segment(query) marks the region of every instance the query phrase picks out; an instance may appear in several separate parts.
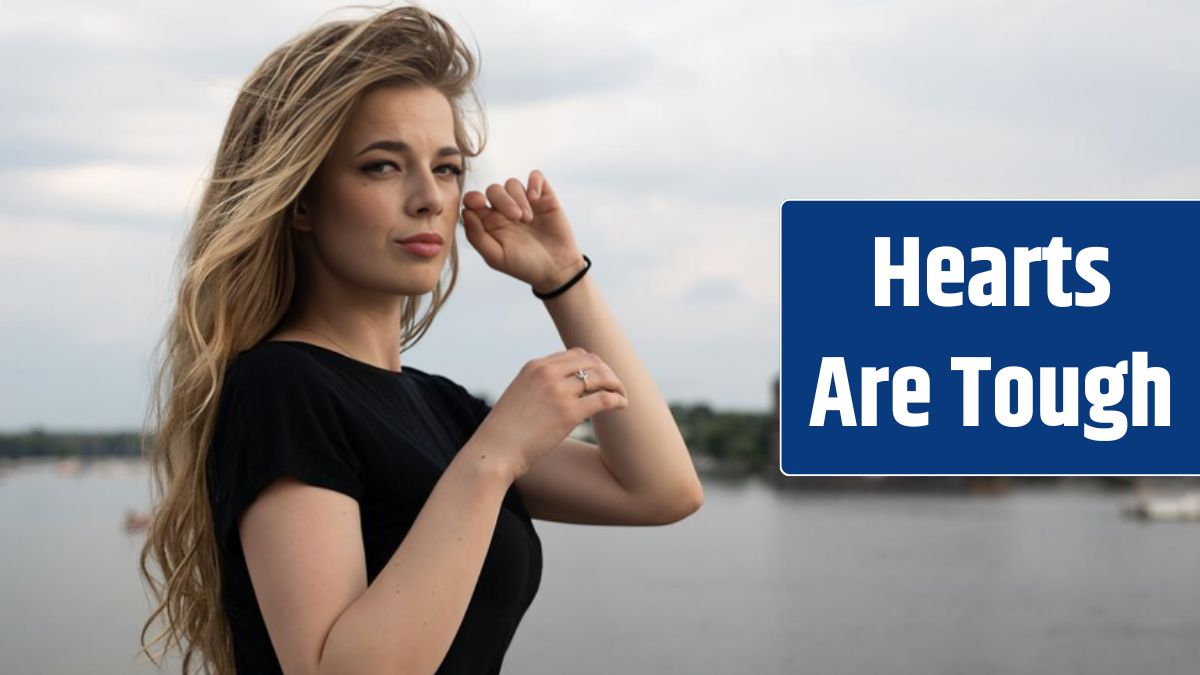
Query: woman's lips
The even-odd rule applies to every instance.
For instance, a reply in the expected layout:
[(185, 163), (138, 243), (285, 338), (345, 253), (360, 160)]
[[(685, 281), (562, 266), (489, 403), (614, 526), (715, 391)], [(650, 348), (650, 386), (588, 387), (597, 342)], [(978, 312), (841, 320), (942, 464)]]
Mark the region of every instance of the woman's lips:
[(440, 252), (442, 245), (437, 243), (417, 242), (413, 242), (405, 243), (401, 242), (400, 246), (404, 249), (417, 255), (425, 257), (431, 257), (435, 256)]
[(432, 257), (437, 255), (440, 251), (443, 245), (442, 237), (439, 234), (431, 232), (417, 234), (397, 242), (404, 249), (417, 255), (425, 257)]

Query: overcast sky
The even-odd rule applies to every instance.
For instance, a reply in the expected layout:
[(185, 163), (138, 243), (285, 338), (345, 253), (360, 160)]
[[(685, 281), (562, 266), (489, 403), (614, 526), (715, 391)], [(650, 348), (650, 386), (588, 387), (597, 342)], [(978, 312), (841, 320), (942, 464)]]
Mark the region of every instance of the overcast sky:
[[(668, 399), (735, 409), (766, 409), (779, 363), (779, 206), (785, 199), (809, 197), (1196, 197), (1200, 183), (1200, 39), (1200, 3), (1183, 0), (1154, 2), (970, 0), (767, 2), (424, 2), (479, 45), (490, 140), (469, 188), (542, 169), (557, 188), (603, 293)], [(63, 2), (6, 2), (0, 24), (0, 380), (0, 430), (133, 428), (143, 420), (151, 376), (151, 351), (168, 316), (176, 278), (172, 267), (238, 86), (269, 50), (322, 19), (361, 15), (330, 2)], [(489, 269), (460, 234), (461, 283), (424, 340), (402, 357), (405, 363), (446, 375), (491, 398), (498, 397), (525, 361), (563, 348), (548, 316), (522, 283)]]

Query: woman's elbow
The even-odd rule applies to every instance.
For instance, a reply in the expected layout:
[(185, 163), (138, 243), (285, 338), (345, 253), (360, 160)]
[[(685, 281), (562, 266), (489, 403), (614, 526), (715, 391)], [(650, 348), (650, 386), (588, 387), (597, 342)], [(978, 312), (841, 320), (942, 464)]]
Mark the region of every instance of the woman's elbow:
[(698, 479), (694, 483), (690, 484), (676, 492), (674, 497), (667, 501), (665, 505), (658, 511), (659, 517), (655, 519), (657, 524), (664, 525), (679, 522), (699, 510), (703, 503), (704, 499), (703, 489)]
[(684, 509), (680, 518), (681, 519), (691, 515), (700, 509), (704, 501), (704, 495), (703, 488), (698, 478), (689, 492), (687, 497), (683, 502)]

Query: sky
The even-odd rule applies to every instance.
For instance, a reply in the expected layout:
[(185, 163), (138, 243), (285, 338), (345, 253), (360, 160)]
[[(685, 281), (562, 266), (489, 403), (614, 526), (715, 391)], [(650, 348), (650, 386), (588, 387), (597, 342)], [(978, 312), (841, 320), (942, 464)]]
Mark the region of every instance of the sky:
[[(767, 410), (780, 364), (779, 207), (788, 198), (1195, 198), (1200, 184), (1200, 39), (1200, 4), (1184, 0), (1154, 2), (973, 0), (758, 2), (422, 2), (451, 23), (482, 55), (480, 90), (487, 112), (488, 144), (467, 184), (471, 190), (540, 168), (557, 189), (604, 298), (668, 400), (732, 410)], [(20, 2), (5, 0), (0, 35), (0, 241), (0, 429), (111, 430), (137, 428), (144, 420), (158, 340), (169, 316), (178, 279), (175, 263), (238, 86), (279, 43), (324, 20), (364, 15), (333, 2)], [(523, 283), (488, 268), (460, 232), (460, 283), (425, 337), (401, 361), (449, 377), (492, 400), (502, 393), (525, 362), (564, 348), (545, 309)]]

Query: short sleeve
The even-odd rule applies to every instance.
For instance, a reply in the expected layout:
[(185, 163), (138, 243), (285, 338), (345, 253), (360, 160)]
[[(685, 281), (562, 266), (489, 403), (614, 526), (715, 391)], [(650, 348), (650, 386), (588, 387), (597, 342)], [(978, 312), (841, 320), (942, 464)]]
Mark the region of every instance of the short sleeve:
[[(491, 411), (494, 406), (481, 397), (470, 392), (460, 384), (443, 376), (434, 375), (434, 379), (443, 393), (451, 399), (452, 409), (456, 410), (463, 422), (463, 438), (473, 435), (479, 426)], [(532, 519), (518, 492), (515, 481), (509, 488), (504, 499), (505, 504), (527, 522)]]
[(356, 456), (342, 426), (332, 382), (316, 363), (302, 352), (277, 352), (241, 353), (228, 370), (219, 403), (207, 465), (208, 486), (215, 534), (219, 542), (226, 545), (240, 515), (268, 484), (287, 474), (312, 485), (338, 491), (360, 501), (365, 491), (361, 460)]
[(444, 376), (438, 375), (433, 375), (433, 380), (449, 400), (451, 405), (458, 411), (464, 430), (468, 436), (474, 433), (477, 428), (492, 410), (492, 405), (482, 398), (470, 392), (460, 384)]
[(477, 428), (492, 410), (492, 405), (482, 398), (471, 393), (461, 387), (459, 387), (465, 395), (465, 404), (470, 412), (473, 423), (473, 429)]

